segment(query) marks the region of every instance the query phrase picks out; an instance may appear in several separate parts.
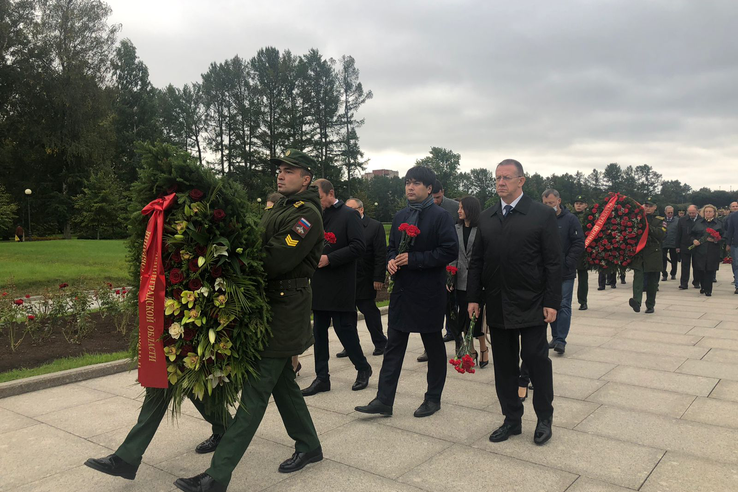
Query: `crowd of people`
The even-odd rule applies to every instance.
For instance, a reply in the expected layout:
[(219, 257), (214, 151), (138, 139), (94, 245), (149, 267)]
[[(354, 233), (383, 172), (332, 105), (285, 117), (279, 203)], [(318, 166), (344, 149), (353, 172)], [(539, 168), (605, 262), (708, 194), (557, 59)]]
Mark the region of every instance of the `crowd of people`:
[[(197, 453), (214, 453), (210, 468), (195, 477), (177, 479), (175, 486), (187, 492), (226, 491), (234, 470), (252, 440), (272, 395), (287, 431), (295, 443), (295, 453), (277, 468), (282, 473), (294, 472), (323, 459), (322, 448), (304, 398), (331, 391), (328, 332), (331, 324), (343, 348), (336, 356), (349, 358), (357, 373), (351, 390), (366, 390), (375, 372), (361, 345), (357, 325), (357, 310), (364, 314), (375, 357), (381, 356), (375, 397), (354, 409), (363, 414), (391, 417), (410, 333), (419, 333), (425, 350), (418, 360), (427, 363), (427, 389), (413, 416), (423, 418), (439, 412), (449, 364), (446, 343), (453, 342), (454, 352), (470, 349), (476, 367), (483, 370), (491, 361), (495, 372), (495, 388), (504, 419), (488, 438), (496, 444), (522, 433), (523, 405), (531, 383), (534, 388), (532, 402), (537, 418), (533, 442), (541, 446), (552, 438), (554, 388), (550, 350), (563, 357), (571, 324), (575, 280), (580, 311), (588, 309), (588, 280), (590, 265), (586, 255), (584, 227), (589, 205), (583, 196), (573, 197), (573, 212), (567, 209), (558, 190), (547, 189), (540, 198), (524, 194), (525, 174), (521, 162), (506, 158), (495, 167), (496, 191), (500, 201), (484, 211), (476, 198), (468, 196), (456, 201), (448, 198), (431, 168), (415, 166), (404, 175), (407, 205), (395, 214), (387, 242), (383, 225), (366, 214), (361, 199), (340, 200), (328, 179), (313, 180), (314, 159), (292, 148), (273, 161), (278, 168), (277, 192), (269, 196), (262, 221), (267, 281), (267, 295), (273, 314), (271, 324), (273, 339), (257, 364), (259, 377), (246, 382), (235, 416), (216, 421), (210, 417), (221, 412), (199, 401), (198, 407), (212, 425), (213, 434), (196, 448)], [(680, 289), (687, 289), (690, 277), (703, 295), (711, 296), (715, 272), (728, 250), (735, 276), (738, 272), (738, 203), (731, 204), (731, 213), (722, 217), (714, 205), (690, 206), (684, 214), (667, 206), (663, 216), (656, 215), (656, 205), (650, 197), (643, 206), (649, 227), (648, 240), (629, 266), (634, 272), (630, 306), (638, 313), (646, 290), (646, 313), (653, 313), (659, 281), (674, 280), (681, 263)], [(145, 452), (167, 408), (159, 402), (149, 401), (148, 394), (137, 423), (114, 455), (86, 461), (86, 465), (104, 473), (133, 480)], [(301, 368), (298, 356), (313, 343), (315, 378), (302, 390), (294, 379)], [(387, 275), (392, 280), (386, 333), (375, 301), (377, 292), (385, 288)], [(618, 274), (625, 281), (624, 268), (599, 271), (599, 290), (616, 287)], [(478, 342), (479, 349), (461, 343), (467, 334)]]

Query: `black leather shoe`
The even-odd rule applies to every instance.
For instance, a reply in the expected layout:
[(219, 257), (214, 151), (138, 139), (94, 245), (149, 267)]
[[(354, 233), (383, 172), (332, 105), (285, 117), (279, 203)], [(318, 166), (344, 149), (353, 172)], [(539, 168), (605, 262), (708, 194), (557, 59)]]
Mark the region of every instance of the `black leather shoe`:
[(352, 386), (352, 390), (356, 391), (365, 389), (368, 385), (369, 380), (373, 372), (372, 371), (371, 366), (368, 370), (362, 371), (358, 371), (356, 380)]
[(683, 290), (687, 290), (689, 286), (679, 285), (678, 289)]
[(600, 291), (605, 290), (605, 289), (604, 285), (603, 287), (598, 287), (598, 289), (596, 290)]
[(319, 393), (324, 392), (330, 391), (330, 381), (323, 381), (317, 378), (309, 385), (309, 386), (301, 391), (303, 396), (312, 396)]
[(306, 453), (296, 452), (288, 459), (279, 465), (278, 470), (281, 473), (291, 473), (300, 470), (310, 463), (321, 461), (323, 458), (322, 448), (318, 447), (317, 449)]
[(428, 360), (427, 352), (424, 351), (421, 355), (417, 357), (417, 361), (420, 362), (427, 362)]
[(376, 414), (388, 416), (391, 416), (393, 412), (392, 406), (384, 404), (375, 397), (368, 405), (362, 406), (356, 406), (354, 410), (361, 413), (372, 414)]
[(198, 454), (205, 454), (209, 453), (214, 452), (222, 438), (222, 435), (218, 434), (212, 434), (210, 437), (196, 446), (195, 451)]
[(671, 280), (675, 280), (676, 278), (676, 276), (675, 275), (671, 275)]
[(738, 294), (738, 288), (736, 288), (734, 294)]
[(138, 467), (127, 463), (115, 454), (112, 454), (106, 457), (97, 459), (89, 458), (84, 464), (89, 467), (96, 470), (109, 475), (121, 477), (128, 480), (132, 480), (135, 479)]
[(661, 281), (667, 281), (668, 279), (668, 278), (665, 274), (663, 277), (662, 275)]
[(443, 341), (444, 343), (449, 342), (455, 340), (455, 338), (451, 333), (447, 332), (445, 336), (443, 337)]
[(705, 291), (704, 289), (700, 289), (699, 293), (702, 294), (706, 293), (705, 292)]
[(625, 277), (621, 277), (621, 284), (625, 285), (626, 283)]
[(609, 286), (613, 289), (616, 289), (617, 288), (617, 284), (615, 283), (616, 284), (611, 284), (611, 286)]
[(440, 402), (425, 400), (418, 408), (414, 413), (414, 417), (420, 418), (425, 417), (432, 415), (442, 408)]
[(339, 358), (344, 358), (348, 357), (348, 355), (345, 349), (344, 350), (336, 354), (336, 357)]
[(647, 314), (655, 313), (654, 312), (654, 308), (647, 308), (645, 312)]
[(554, 351), (558, 354), (560, 355), (564, 355), (565, 351), (565, 346), (563, 343), (559, 342), (557, 342), (554, 346)]
[(384, 353), (384, 347), (380, 348), (375, 348), (372, 354), (373, 356), (377, 356), (385, 354)]
[(588, 307), (586, 303), (582, 304), (580, 304), (579, 310), (580, 310), (584, 311), (588, 309)]
[(713, 294), (710, 293), (705, 293), (706, 296), (709, 297)]
[(538, 445), (542, 445), (546, 443), (552, 436), (552, 418), (540, 420), (539, 419), (534, 433), (534, 443)]
[(504, 423), (490, 435), (489, 440), (492, 442), (499, 442), (506, 441), (510, 436), (515, 435), (520, 435), (522, 432), (522, 428), (521, 424), (514, 425), (506, 423)]
[(553, 349), (555, 345), (555, 342), (552, 340), (551, 340), (548, 345), (549, 350), (550, 349)]
[(186, 492), (224, 492), (227, 490), (227, 486), (220, 483), (205, 472), (190, 478), (178, 478), (173, 484), (179, 489)]
[(640, 312), (640, 303), (636, 302), (635, 299), (631, 298), (629, 300), (629, 305), (636, 313)]

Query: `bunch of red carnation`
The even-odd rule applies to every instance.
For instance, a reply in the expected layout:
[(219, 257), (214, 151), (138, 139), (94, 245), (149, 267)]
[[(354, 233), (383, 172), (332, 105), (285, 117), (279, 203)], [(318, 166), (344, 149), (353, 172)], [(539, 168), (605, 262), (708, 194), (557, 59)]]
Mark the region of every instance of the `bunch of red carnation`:
[[(600, 202), (594, 204), (585, 217), (584, 232), (588, 239), (599, 220), (603, 219), (602, 227), (586, 248), (585, 252), (590, 268), (595, 269), (610, 268), (614, 266), (629, 266), (637, 252), (638, 244), (644, 233), (644, 229), (648, 227), (646, 216), (642, 206), (632, 198), (616, 193), (610, 193)], [(614, 198), (614, 206), (607, 217), (602, 218), (608, 204)]]
[(329, 245), (336, 244), (337, 240), (337, 239), (334, 233), (330, 232), (325, 232), (324, 234), (324, 238), (326, 245)]
[(474, 374), (476, 369), (472, 369), (475, 365), (474, 359), (469, 354), (465, 354), (460, 358), (450, 359), (449, 363), (454, 366), (455, 370), (462, 374), (467, 373)]
[(408, 224), (409, 223), (402, 223), (398, 228), (399, 232), (403, 232), (408, 235), (406, 236), (412, 237), (416, 237), (420, 234), (420, 230), (417, 226)]
[[(417, 226), (406, 223), (403, 223), (398, 226), (398, 230), (402, 233), (402, 235), (398, 249), (398, 255), (409, 251), (413, 239), (419, 235), (421, 231)], [(394, 275), (390, 279), (388, 287), (388, 293), (392, 293), (394, 286)]]
[(458, 268), (450, 265), (446, 267), (447, 274), (446, 285), (449, 287), (453, 287), (455, 283), (455, 279), (458, 272)]
[(728, 256), (726, 256), (723, 260), (722, 262), (725, 264), (732, 264), (732, 257)]

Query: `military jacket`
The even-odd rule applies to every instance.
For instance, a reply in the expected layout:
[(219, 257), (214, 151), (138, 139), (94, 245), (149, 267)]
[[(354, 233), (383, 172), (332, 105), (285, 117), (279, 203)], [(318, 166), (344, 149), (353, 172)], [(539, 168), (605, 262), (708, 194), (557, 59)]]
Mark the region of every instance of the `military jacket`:
[(310, 319), (312, 299), (312, 291), (309, 281), (317, 267), (323, 249), (324, 235), (318, 188), (312, 185), (306, 191), (284, 198), (265, 212), (260, 224), (263, 229), (264, 267), (267, 277), (267, 297), (272, 313), (271, 327), (273, 336), (261, 356), (267, 357), (287, 357), (300, 354), (314, 343)]
[[(579, 270), (588, 270), (590, 266), (588, 260), (588, 256), (587, 252), (585, 248), (580, 256), (576, 269)], [(586, 209), (581, 212), (572, 212), (578, 219), (583, 230), (585, 230), (588, 215), (590, 210)]]
[(648, 215), (647, 218), (649, 226), (647, 243), (643, 249), (634, 257), (634, 262), (630, 265), (634, 269), (639, 269), (645, 272), (661, 272), (663, 266), (662, 249), (662, 242), (666, 234), (665, 216)]

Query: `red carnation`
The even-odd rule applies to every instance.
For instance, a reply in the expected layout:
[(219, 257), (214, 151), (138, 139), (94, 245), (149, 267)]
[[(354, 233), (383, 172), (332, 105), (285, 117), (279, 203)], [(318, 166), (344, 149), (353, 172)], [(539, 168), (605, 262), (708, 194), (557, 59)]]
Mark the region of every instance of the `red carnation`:
[[(169, 280), (172, 285), (177, 284), (183, 281), (184, 277), (180, 269), (174, 268), (176, 269), (172, 269), (169, 273)], [(115, 293), (119, 293), (119, 290), (118, 292)]]
[(30, 299), (31, 295), (27, 295), (29, 294), (25, 295), (26, 300), (27, 299)]
[(190, 290), (194, 291), (199, 289), (202, 287), (202, 283), (200, 279), (196, 278), (189, 280), (188, 286)]
[(27, 319), (31, 321), (35, 320), (35, 316), (33, 315), (28, 315)]
[(121, 293), (121, 289), (120, 291), (119, 289), (115, 291), (116, 296), (117, 295), (120, 295)]
[(14, 302), (15, 305), (21, 305), (25, 302), (21, 299), (16, 299)]
[(446, 267), (447, 272), (448, 272), (452, 275), (456, 275), (458, 271), (458, 268), (453, 266), (450, 266), (450, 265)]
[(226, 215), (226, 213), (221, 209), (215, 209), (213, 213), (213, 220), (216, 222), (220, 222), (225, 219)]
[(331, 232), (325, 232), (324, 234), (324, 238), (327, 243), (332, 244), (336, 244), (337, 240), (335, 234)]
[(63, 289), (69, 286), (69, 284), (67, 283), (61, 283), (63, 284), (59, 284), (59, 288), (62, 289)]
[(589, 215), (588, 218), (588, 220), (593, 220), (593, 216), (591, 215)]
[(6, 297), (8, 294), (7, 292), (3, 292), (2, 295), (2, 297)]
[(404, 232), (409, 226), (410, 225), (406, 223), (402, 223), (398, 228), (398, 229), (400, 232)]
[(204, 193), (198, 189), (194, 189), (189, 192), (189, 194), (190, 198), (194, 201), (198, 202), (199, 201), (204, 197)]
[(417, 237), (420, 233), (420, 229), (417, 227), (413, 225), (409, 225), (405, 231), (408, 236), (411, 237)]
[(210, 271), (211, 275), (215, 278), (218, 278), (222, 276), (222, 267), (218, 266), (215, 266), (210, 269)]
[(188, 267), (191, 272), (196, 272), (199, 270), (198, 259), (194, 258), (189, 261), (188, 266)]

